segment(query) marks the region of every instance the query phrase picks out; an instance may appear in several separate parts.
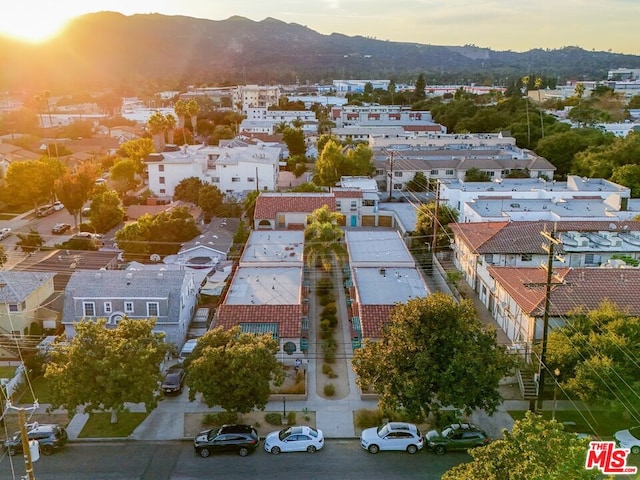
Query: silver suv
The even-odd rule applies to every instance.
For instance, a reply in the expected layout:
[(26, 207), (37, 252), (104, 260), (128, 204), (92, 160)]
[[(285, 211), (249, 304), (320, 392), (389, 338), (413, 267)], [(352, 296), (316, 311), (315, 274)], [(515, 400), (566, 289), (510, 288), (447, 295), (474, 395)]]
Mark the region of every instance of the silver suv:
[[(67, 443), (68, 437), (66, 430), (62, 427), (56, 424), (37, 424), (28, 430), (28, 440), (37, 440), (39, 445), (40, 450), (43, 455), (50, 455), (56, 450), (61, 448)], [(10, 456), (23, 452), (21, 436), (20, 432), (16, 432), (14, 435), (5, 441), (4, 446)]]

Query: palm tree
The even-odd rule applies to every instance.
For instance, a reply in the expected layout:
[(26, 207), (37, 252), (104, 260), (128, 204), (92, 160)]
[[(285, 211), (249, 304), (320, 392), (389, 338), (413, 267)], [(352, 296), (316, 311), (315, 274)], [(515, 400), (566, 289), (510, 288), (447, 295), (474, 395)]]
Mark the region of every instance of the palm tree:
[(277, 134), (283, 133), (284, 131), (288, 126), (287, 122), (283, 121), (281, 121), (274, 126), (274, 133)]
[(190, 117), (193, 130), (194, 140), (197, 136), (197, 116), (200, 110), (200, 107), (195, 99), (191, 99), (187, 104), (187, 113)]
[(147, 126), (152, 136), (154, 141), (154, 145), (156, 152), (161, 152), (164, 148), (164, 135), (167, 128), (167, 120), (165, 116), (160, 112), (155, 111), (149, 118), (147, 122)]
[(538, 77), (536, 79), (534, 84), (537, 91), (538, 97), (538, 107), (540, 112), (541, 128), (541, 138), (544, 138), (544, 128), (543, 113), (541, 105), (540, 90), (541, 85), (542, 83), (542, 79)]
[(526, 76), (521, 79), (523, 86), (521, 90), (523, 95), (525, 95), (526, 116), (527, 124), (527, 134), (528, 142), (527, 146), (530, 147), (531, 143), (531, 136), (530, 123), (528, 105), (529, 102), (528, 91), (529, 76)]
[(182, 100), (178, 100), (174, 105), (174, 111), (178, 119), (178, 124), (179, 128), (183, 130), (185, 125), (185, 118), (187, 114), (187, 103)]
[(320, 261), (324, 270), (327, 272), (331, 271), (333, 259), (336, 258), (341, 264), (346, 255), (346, 248), (342, 241), (344, 234), (343, 230), (338, 226), (340, 214), (336, 212), (330, 212), (326, 205), (316, 210), (307, 219), (308, 225), (305, 231), (305, 240), (304, 253), (307, 264), (310, 268), (314, 266)]
[(174, 142), (174, 132), (176, 125), (177, 121), (175, 117), (175, 116), (168, 112), (165, 116), (167, 132), (168, 132), (168, 142), (171, 144), (175, 143)]

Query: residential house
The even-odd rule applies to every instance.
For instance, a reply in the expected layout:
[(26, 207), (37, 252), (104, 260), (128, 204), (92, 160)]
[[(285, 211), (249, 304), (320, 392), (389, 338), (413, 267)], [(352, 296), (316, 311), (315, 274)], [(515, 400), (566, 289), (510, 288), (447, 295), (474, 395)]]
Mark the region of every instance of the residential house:
[[(53, 273), (1, 271), (0, 276), (0, 337), (4, 340), (0, 349), (0, 358), (16, 358), (18, 354), (17, 347), (33, 347), (41, 339), (31, 337), (31, 328), (37, 325), (39, 332), (44, 328), (55, 329), (58, 314), (47, 307), (47, 302), (54, 294)], [(17, 346), (11, 348), (9, 344)], [(32, 338), (36, 343), (31, 342)]]
[(71, 277), (65, 290), (65, 298), (62, 322), (67, 338), (72, 338), (75, 334), (74, 324), (79, 321), (103, 318), (107, 319), (107, 328), (114, 328), (123, 317), (134, 319), (156, 318), (155, 332), (165, 332), (167, 342), (172, 343), (179, 349), (185, 341), (190, 322), (194, 314), (197, 302), (197, 286), (191, 273), (185, 270), (107, 270), (103, 271), (77, 271)]
[(256, 205), (254, 213), (254, 226), (255, 230), (298, 229), (304, 229), (307, 224), (307, 216), (315, 210), (326, 205), (332, 213), (336, 211), (336, 200), (335, 195), (328, 193), (298, 193), (290, 192), (278, 193), (266, 192), (260, 194), (256, 200)]
[(293, 364), (295, 359), (303, 357), (309, 349), (309, 322), (308, 317), (309, 291), (309, 272), (304, 270), (303, 259), (304, 237), (303, 231), (253, 231), (250, 236), (225, 294), (214, 315), (211, 328), (220, 327), (227, 329), (239, 325), (243, 332), (259, 334), (271, 334), (279, 343), (278, 357), (285, 363)]
[[(458, 223), (449, 225), (454, 236), (452, 245), (454, 265), (464, 274), (464, 280), (472, 287), (483, 303), (495, 316), (497, 311), (496, 279), (491, 272), (497, 266), (513, 268), (537, 268), (548, 261), (548, 251), (543, 247), (549, 243), (542, 233), (556, 231), (556, 237), (559, 242), (554, 251), (563, 257), (566, 268), (585, 268), (624, 263), (625, 258), (632, 265), (640, 260), (640, 222), (635, 221), (615, 222), (588, 221), (576, 222), (504, 222)], [(515, 337), (509, 336), (515, 341)]]
[[(548, 324), (550, 329), (564, 325), (567, 316), (578, 310), (586, 311), (596, 309), (605, 301), (611, 302), (631, 316), (640, 316), (640, 298), (637, 293), (640, 289), (640, 268), (570, 268), (562, 266), (554, 267), (554, 280), (550, 295)], [(494, 293), (496, 300), (493, 315), (496, 321), (515, 345), (526, 352), (530, 351), (531, 343), (542, 338), (545, 303), (545, 293), (546, 271), (541, 268), (496, 267), (488, 268), (488, 273), (494, 280)]]
[(374, 229), (370, 230), (346, 230), (345, 238), (350, 262), (343, 268), (346, 277), (345, 286), (350, 290), (347, 301), (351, 330), (352, 348), (360, 347), (363, 338), (377, 339), (381, 337), (384, 326), (388, 321), (392, 310), (397, 303), (404, 303), (413, 298), (426, 297), (430, 292), (423, 277), (405, 243), (397, 231), (384, 229)]
[(171, 198), (178, 183), (185, 178), (194, 177), (201, 179), (205, 183), (216, 186), (225, 194), (240, 197), (250, 190), (275, 190), (279, 171), (280, 147), (251, 146), (231, 148), (225, 147), (197, 145), (185, 147), (168, 146), (163, 152), (149, 155), (146, 160), (150, 192), (160, 198)]
[(271, 106), (278, 105), (280, 96), (280, 86), (241, 85), (232, 90), (232, 105), (234, 109), (239, 109), (243, 115), (247, 115), (249, 109), (256, 108), (268, 108)]

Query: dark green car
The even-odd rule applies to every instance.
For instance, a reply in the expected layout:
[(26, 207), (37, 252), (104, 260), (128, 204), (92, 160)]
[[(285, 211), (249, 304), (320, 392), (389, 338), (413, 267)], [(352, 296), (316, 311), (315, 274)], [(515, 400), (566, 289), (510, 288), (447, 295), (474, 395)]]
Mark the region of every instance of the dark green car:
[(467, 449), (488, 444), (490, 440), (487, 434), (482, 430), (474, 425), (466, 423), (456, 423), (448, 426), (441, 431), (433, 430), (429, 431), (425, 436), (426, 449), (434, 451), (437, 455), (442, 455), (448, 450), (467, 450)]

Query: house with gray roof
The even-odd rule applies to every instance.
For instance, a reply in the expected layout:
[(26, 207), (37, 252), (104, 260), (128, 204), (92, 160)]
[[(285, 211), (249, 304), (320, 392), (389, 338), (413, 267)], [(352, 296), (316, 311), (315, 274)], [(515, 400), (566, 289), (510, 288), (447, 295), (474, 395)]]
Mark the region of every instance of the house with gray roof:
[(78, 271), (72, 275), (65, 290), (65, 298), (62, 322), (67, 338), (72, 338), (75, 334), (75, 323), (84, 320), (107, 319), (107, 328), (114, 328), (122, 318), (139, 319), (156, 318), (155, 332), (165, 332), (167, 342), (175, 345), (179, 349), (185, 341), (191, 319), (195, 311), (197, 300), (197, 286), (191, 273), (184, 270), (127, 270), (106, 270), (104, 271)]
[(13, 348), (3, 348), (9, 343), (19, 346), (32, 347), (36, 345), (30, 344), (30, 328), (34, 325), (55, 329), (58, 313), (46, 307), (47, 301), (54, 293), (53, 273), (2, 271), (0, 275), (0, 338), (3, 346), (0, 350), (0, 358), (17, 358), (18, 351)]

